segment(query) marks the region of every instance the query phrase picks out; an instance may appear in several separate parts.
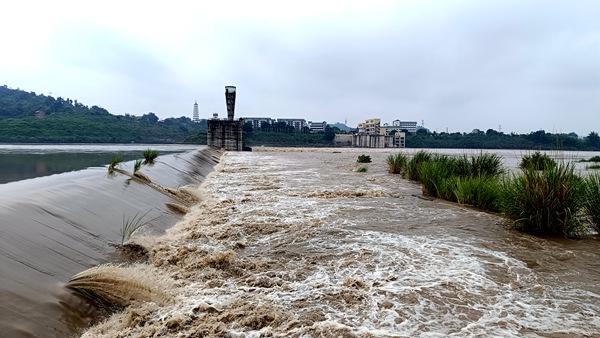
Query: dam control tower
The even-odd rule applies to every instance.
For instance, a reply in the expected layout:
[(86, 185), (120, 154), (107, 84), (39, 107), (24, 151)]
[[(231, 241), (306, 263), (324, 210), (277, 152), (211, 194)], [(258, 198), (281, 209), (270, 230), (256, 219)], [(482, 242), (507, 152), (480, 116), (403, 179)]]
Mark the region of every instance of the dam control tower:
[(236, 86), (225, 86), (225, 97), (227, 113), (227, 119), (219, 119), (216, 113), (213, 118), (207, 121), (207, 145), (222, 148), (228, 151), (242, 151), (242, 133), (243, 119), (234, 120), (235, 105), (236, 99)]

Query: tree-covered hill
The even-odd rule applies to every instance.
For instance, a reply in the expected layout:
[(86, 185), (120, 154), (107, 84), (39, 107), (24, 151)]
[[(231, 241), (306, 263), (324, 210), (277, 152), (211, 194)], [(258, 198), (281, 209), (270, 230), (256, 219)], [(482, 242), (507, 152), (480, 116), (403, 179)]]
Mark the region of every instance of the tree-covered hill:
[[(123, 115), (112, 115), (106, 109), (96, 106), (89, 107), (75, 100), (42, 95), (17, 89), (11, 89), (5, 85), (0, 87), (0, 142), (7, 143), (160, 143), (175, 143), (184, 142), (194, 136), (206, 131), (206, 120), (196, 124), (189, 117), (169, 118), (160, 121), (155, 114), (149, 113), (139, 117), (127, 114)], [(203, 138), (196, 138), (200, 143)]]

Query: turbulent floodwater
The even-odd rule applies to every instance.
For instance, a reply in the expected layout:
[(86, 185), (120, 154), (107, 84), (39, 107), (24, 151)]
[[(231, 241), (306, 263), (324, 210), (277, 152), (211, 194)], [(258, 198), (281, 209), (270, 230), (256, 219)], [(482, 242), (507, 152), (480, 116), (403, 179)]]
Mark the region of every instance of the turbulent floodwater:
[[(161, 237), (133, 237), (134, 241), (149, 249), (148, 263), (123, 266), (104, 266), (87, 273), (93, 278), (103, 275), (106, 290), (124, 295), (133, 304), (85, 332), (83, 337), (196, 337), (209, 336), (240, 337), (491, 337), (594, 337), (600, 335), (600, 246), (595, 238), (576, 240), (533, 237), (508, 230), (505, 219), (455, 204), (418, 198), (421, 187), (386, 172), (385, 159), (393, 150), (329, 149), (312, 150), (260, 148), (256, 152), (226, 153), (221, 162), (200, 188), (201, 202), (180, 222)], [(356, 172), (356, 157), (366, 152), (374, 158), (366, 173)]]

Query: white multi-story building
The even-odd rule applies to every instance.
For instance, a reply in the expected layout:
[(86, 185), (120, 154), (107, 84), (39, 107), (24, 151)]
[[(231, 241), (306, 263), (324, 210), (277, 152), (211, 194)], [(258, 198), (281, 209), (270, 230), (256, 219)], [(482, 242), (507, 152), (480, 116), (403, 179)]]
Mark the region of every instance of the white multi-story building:
[(294, 127), (295, 129), (299, 131), (303, 129), (307, 124), (305, 119), (284, 118), (279, 118), (278, 117), (277, 122), (283, 122), (290, 126)]
[(415, 121), (407, 121), (395, 120), (391, 123), (393, 127), (399, 127), (400, 130), (405, 130), (410, 133), (416, 133), (417, 127), (417, 122)]
[(308, 121), (307, 123), (308, 129), (309, 127), (310, 132), (324, 132), (327, 126), (327, 122), (326, 121), (318, 122)]
[(274, 121), (275, 120), (267, 117), (245, 117), (243, 118), (245, 123), (251, 123), (253, 128), (261, 128), (263, 124), (267, 123), (265, 124), (271, 125)]

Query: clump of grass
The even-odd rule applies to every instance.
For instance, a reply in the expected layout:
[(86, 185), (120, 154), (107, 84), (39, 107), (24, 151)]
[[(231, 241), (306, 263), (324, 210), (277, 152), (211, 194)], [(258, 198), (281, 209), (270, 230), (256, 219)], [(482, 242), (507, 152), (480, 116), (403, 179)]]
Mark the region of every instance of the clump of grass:
[(586, 216), (589, 222), (594, 229), (600, 234), (600, 173), (592, 173), (584, 178), (584, 208)]
[(455, 183), (454, 194), (458, 203), (472, 205), (477, 208), (492, 211), (498, 211), (497, 202), (496, 204), (497, 199), (500, 194), (500, 184), (497, 178), (486, 176), (476, 176), (472, 177), (457, 178)]
[(520, 175), (514, 175), (503, 181), (498, 201), (500, 210), (507, 216), (513, 219), (517, 229), (531, 233), (540, 234), (575, 236), (582, 232), (581, 212), (584, 205), (582, 198), (584, 186), (580, 177), (576, 175), (574, 165), (570, 163), (561, 163), (554, 166), (544, 166), (545, 170), (541, 171), (534, 166), (525, 166)]
[(545, 170), (549, 168), (555, 167), (557, 165), (556, 161), (544, 153), (544, 154), (538, 151), (530, 155), (523, 156), (522, 160), (520, 164), (520, 168), (530, 168), (534, 170)]
[(586, 166), (585, 169), (588, 170), (596, 170), (600, 169), (600, 165), (588, 165), (590, 166)]
[(370, 155), (369, 155), (362, 154), (358, 156), (357, 162), (360, 163), (371, 163), (371, 159)]
[(148, 149), (143, 152), (144, 162), (144, 164), (153, 164), (155, 159), (159, 156), (159, 152), (156, 150), (155, 150)]
[(431, 160), (434, 155), (426, 151), (421, 150), (414, 155), (407, 165), (406, 171), (404, 176), (410, 180), (419, 181), (419, 167), (421, 163), (432, 161)]
[(404, 155), (399, 153), (400, 154), (393, 155), (389, 155), (387, 158), (388, 172), (395, 174), (400, 174), (404, 171), (407, 166), (408, 162), (408, 158)]
[(109, 165), (108, 169), (109, 173), (116, 171), (114, 170), (120, 168), (124, 159), (122, 154), (114, 154), (110, 164)]
[(368, 170), (368, 168), (363, 166), (361, 166), (357, 168), (356, 171), (357, 172), (367, 172)]
[(419, 167), (419, 177), (422, 184), (422, 189), (423, 195), (433, 197), (440, 198), (452, 201), (456, 201), (453, 191), (456, 183), (456, 179), (448, 169), (446, 165), (444, 157), (441, 157), (436, 160), (422, 163)]
[(150, 223), (152, 220), (145, 221), (144, 217), (148, 214), (150, 210), (140, 216), (138, 212), (133, 218), (129, 219), (125, 219), (125, 215), (123, 215), (123, 223), (120, 231), (121, 239), (121, 245), (122, 245), (129, 240), (132, 234), (142, 227)]
[(471, 158), (471, 175), (474, 176), (495, 177), (499, 176), (505, 172), (505, 170), (502, 164), (502, 159), (500, 155), (494, 154), (482, 154), (484, 153), (478, 155)]
[(139, 159), (135, 161), (134, 166), (134, 170), (133, 172), (135, 173), (139, 171), (143, 165), (145, 163), (140, 159)]

